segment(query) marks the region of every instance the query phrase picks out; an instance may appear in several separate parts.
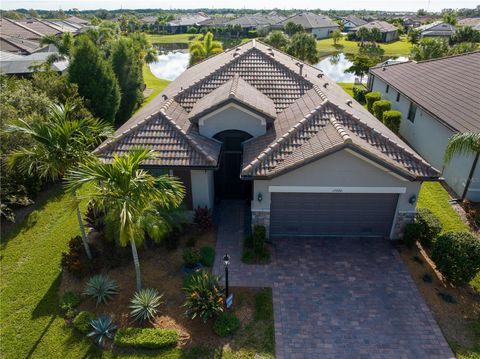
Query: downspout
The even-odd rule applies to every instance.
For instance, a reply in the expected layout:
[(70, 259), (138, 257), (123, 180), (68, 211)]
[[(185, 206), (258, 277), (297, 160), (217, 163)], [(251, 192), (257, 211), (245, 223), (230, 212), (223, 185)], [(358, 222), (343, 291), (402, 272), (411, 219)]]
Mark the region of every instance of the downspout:
[(469, 187), (475, 171), (478, 160), (480, 156), (480, 152), (477, 152), (474, 160), (465, 186), (461, 198), (462, 202), (464, 200), (468, 192)]

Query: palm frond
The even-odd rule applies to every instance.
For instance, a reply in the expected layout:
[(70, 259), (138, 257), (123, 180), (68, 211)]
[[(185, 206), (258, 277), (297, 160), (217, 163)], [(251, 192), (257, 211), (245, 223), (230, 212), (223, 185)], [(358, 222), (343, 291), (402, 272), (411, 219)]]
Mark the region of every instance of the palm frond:
[(480, 133), (466, 132), (468, 133), (458, 133), (453, 135), (450, 139), (445, 150), (444, 161), (447, 165), (455, 155), (475, 154), (480, 153)]

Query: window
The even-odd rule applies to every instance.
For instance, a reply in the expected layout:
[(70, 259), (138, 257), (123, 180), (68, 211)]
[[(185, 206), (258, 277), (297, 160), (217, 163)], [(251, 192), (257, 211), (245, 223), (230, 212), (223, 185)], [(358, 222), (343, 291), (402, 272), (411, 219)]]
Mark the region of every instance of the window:
[(386, 93), (390, 92), (389, 91), (390, 86), (387, 84), (386, 87)]
[(417, 109), (417, 106), (413, 103), (411, 101), (408, 114), (408, 119), (413, 123), (414, 121)]
[(397, 91), (396, 102), (399, 102), (400, 98), (400, 93), (398, 92)]

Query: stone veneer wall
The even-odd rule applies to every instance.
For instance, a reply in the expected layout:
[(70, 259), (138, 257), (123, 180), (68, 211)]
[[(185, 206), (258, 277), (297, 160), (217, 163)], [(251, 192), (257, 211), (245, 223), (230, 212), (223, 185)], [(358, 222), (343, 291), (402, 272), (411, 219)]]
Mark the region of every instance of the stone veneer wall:
[(412, 211), (401, 211), (397, 213), (397, 215), (396, 220), (392, 234), (392, 239), (400, 239), (403, 237), (403, 233), (406, 225), (413, 222), (415, 217), (416, 212)]
[(255, 225), (263, 225), (266, 229), (267, 238), (269, 237), (270, 217), (270, 211), (261, 210), (261, 211), (256, 210), (258, 211), (252, 209), (251, 214), (252, 212), (252, 227)]

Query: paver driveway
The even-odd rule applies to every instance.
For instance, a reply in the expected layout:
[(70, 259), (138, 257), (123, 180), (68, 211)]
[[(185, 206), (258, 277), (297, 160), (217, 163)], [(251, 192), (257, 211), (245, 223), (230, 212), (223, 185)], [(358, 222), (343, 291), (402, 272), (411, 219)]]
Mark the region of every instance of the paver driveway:
[(406, 270), (399, 256), (388, 241), (379, 239), (357, 238), (283, 238), (275, 240), (275, 251), (272, 263), (264, 266), (242, 264), (240, 260), (243, 235), (242, 202), (227, 202), (221, 206), (219, 231), (217, 241), (217, 260), (214, 271), (222, 275), (221, 260), (223, 253), (228, 252), (232, 257), (230, 270), (232, 286), (269, 286), (273, 288), (276, 349), (276, 358), (454, 358), (440, 330)]

